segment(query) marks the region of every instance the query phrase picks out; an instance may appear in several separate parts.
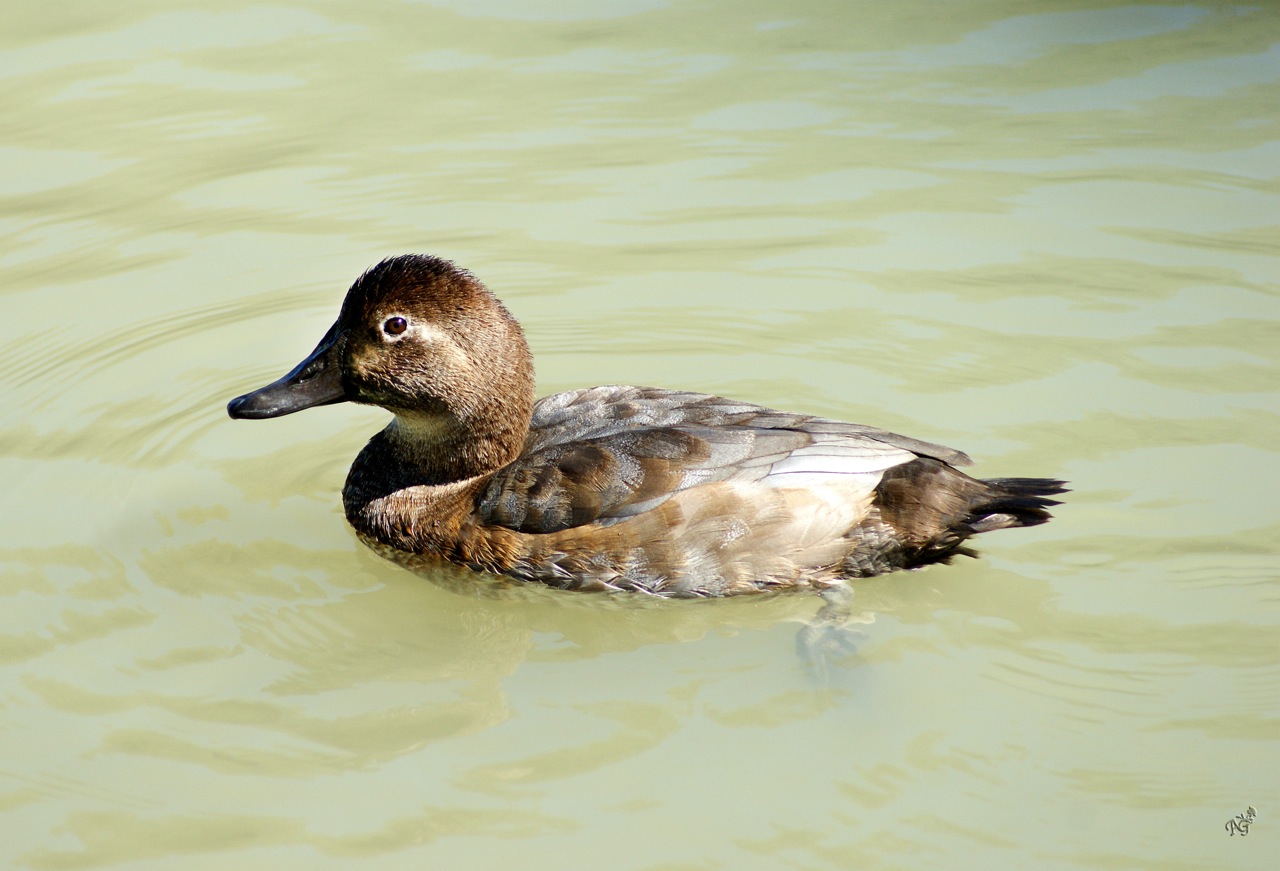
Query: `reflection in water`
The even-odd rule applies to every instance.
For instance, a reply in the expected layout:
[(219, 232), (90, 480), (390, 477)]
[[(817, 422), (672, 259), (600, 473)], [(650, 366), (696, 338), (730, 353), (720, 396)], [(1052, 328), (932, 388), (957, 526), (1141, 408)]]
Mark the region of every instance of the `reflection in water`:
[[(1280, 804), (1270, 759), (1277, 743), (1275, 303), (1277, 11), (1272, 4), (885, 4), (811, 2), (546, 4), (450, 2), (228, 8), (12, 6), (1, 43), (5, 144), (0, 150), (0, 362), (8, 389), (0, 418), (0, 667), (4, 676), (0, 865), (43, 869), (117, 867), (596, 867), (605, 859), (638, 868), (945, 867), (961, 854), (982, 865), (1265, 867), (1266, 807)], [(249, 433), (224, 421), (222, 400), (285, 370), (324, 332), (347, 277), (388, 254), (426, 249), (474, 266), (527, 326), (544, 393), (610, 381), (689, 388), (906, 431), (967, 449), (992, 475), (1038, 470), (1072, 480), (1076, 493), (1052, 526), (984, 542), (982, 560), (859, 583), (854, 608), (876, 618), (824, 688), (807, 684), (792, 645), (820, 602), (810, 595), (650, 606), (536, 590), (485, 596), (466, 572), (417, 578), (360, 551), (334, 502), (351, 456), (385, 417), (373, 409), (332, 410)], [(1226, 837), (1221, 822), (1251, 805), (1260, 813), (1248, 839)]]

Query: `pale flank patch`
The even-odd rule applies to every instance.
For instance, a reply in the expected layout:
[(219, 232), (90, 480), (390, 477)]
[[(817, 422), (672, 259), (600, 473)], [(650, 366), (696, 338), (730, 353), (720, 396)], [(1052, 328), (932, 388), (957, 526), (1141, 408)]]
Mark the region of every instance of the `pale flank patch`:
[(865, 451), (848, 448), (832, 451), (833, 446), (817, 444), (796, 450), (785, 458), (773, 464), (769, 472), (761, 482), (767, 486), (785, 488), (819, 487), (849, 476), (866, 476), (871, 479), (871, 488), (878, 484), (881, 473), (890, 468), (916, 459), (916, 455), (908, 451), (893, 448)]

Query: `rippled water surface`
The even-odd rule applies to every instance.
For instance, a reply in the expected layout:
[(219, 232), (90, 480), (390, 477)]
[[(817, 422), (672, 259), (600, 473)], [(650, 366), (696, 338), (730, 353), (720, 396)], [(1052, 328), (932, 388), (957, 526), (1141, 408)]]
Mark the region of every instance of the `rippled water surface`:
[[(1273, 3), (632, 1), (167, 2), (10, 4), (0, 42), (0, 359), (5, 385), (0, 417), (0, 866), (28, 869), (420, 868), (821, 869), (880, 868), (1275, 868), (1280, 860), (1280, 678), (1277, 251), (1280, 246), (1280, 8)], [(338, 496), (350, 459), (387, 414), (347, 404), (260, 424), (228, 421), (225, 401), (284, 373), (316, 343), (355, 275), (389, 253), (443, 254), (480, 274), (526, 325), (544, 391), (615, 382), (690, 388), (882, 426), (968, 450), (981, 474), (1062, 476), (1075, 488), (1052, 525), (985, 536), (982, 559), (860, 583), (861, 647), (820, 683), (804, 673), (793, 640), (820, 602), (810, 596), (638, 606), (539, 590), (522, 597), (466, 595), (466, 575), (421, 579), (365, 553), (344, 524)], [(1258, 816), (1244, 838), (1225, 825), (1252, 805)]]

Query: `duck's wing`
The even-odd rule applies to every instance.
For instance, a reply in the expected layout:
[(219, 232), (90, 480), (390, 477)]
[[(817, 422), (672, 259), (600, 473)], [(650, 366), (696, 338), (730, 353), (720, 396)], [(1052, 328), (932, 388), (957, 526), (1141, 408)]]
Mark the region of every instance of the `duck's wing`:
[(526, 533), (549, 533), (591, 524), (609, 525), (653, 509), (679, 492), (710, 483), (756, 484), (772, 488), (806, 488), (839, 481), (844, 487), (870, 494), (885, 470), (927, 455), (952, 465), (968, 464), (969, 458), (959, 452), (871, 427), (779, 411), (711, 395), (612, 385), (547, 396), (535, 407), (530, 435), (520, 458), (494, 476), (482, 496), (477, 510), (484, 522)]

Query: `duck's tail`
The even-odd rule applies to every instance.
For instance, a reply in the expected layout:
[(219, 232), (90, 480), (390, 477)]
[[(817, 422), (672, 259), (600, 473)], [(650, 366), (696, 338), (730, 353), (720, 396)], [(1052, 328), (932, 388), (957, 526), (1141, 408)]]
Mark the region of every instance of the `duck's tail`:
[(886, 471), (876, 490), (875, 504), (881, 520), (893, 529), (897, 548), (897, 567), (909, 568), (936, 562), (948, 562), (955, 555), (976, 556), (976, 552), (964, 545), (972, 536), (994, 530), (1039, 525), (1051, 519), (1049, 509), (1061, 502), (1051, 497), (1068, 491), (1063, 481), (1043, 478), (1015, 478), (975, 479), (936, 459), (923, 457)]
[(1050, 497), (1067, 492), (1066, 481), (1044, 478), (995, 478), (980, 480), (987, 488), (987, 493), (981, 495), (971, 505), (969, 515), (961, 522), (974, 534), (1000, 529), (1039, 525), (1052, 519), (1048, 508), (1061, 504), (1061, 501)]

